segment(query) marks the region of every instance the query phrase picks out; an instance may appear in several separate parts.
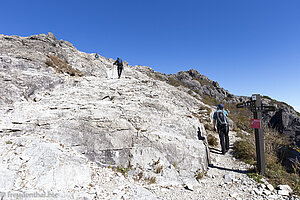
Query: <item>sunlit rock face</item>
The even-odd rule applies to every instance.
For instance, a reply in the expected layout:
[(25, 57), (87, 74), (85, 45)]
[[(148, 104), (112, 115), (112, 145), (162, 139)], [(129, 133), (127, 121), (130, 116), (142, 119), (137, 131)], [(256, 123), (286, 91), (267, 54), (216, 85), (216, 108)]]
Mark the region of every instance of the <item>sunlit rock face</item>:
[(162, 184), (182, 184), (185, 180), (194, 179), (195, 174), (200, 171), (205, 173), (208, 165), (207, 149), (203, 141), (198, 140), (197, 131), (199, 126), (201, 133), (205, 136), (206, 132), (197, 114), (200, 106), (206, 106), (202, 102), (185, 92), (162, 81), (151, 78), (141, 71), (143, 67), (139, 66), (131, 67), (125, 61), (124, 72), (118, 80), (116, 68), (112, 65), (115, 60), (78, 51), (71, 43), (64, 41), (58, 41), (52, 33), (25, 37), (0, 35), (0, 131), (1, 137), (0, 159), (1, 163), (0, 174), (3, 178), (0, 182), (0, 190), (28, 189), (47, 190), (67, 190), (81, 186), (86, 186), (94, 181), (95, 169), (90, 163), (94, 163), (98, 167), (115, 167), (119, 166), (131, 169), (131, 174), (135, 175), (142, 171), (145, 177), (156, 177), (156, 182)]

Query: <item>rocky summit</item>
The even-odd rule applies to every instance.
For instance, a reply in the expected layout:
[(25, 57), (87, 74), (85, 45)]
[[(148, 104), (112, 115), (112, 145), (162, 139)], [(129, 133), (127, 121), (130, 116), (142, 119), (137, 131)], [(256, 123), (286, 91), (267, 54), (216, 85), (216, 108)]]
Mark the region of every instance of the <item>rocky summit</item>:
[[(164, 199), (262, 199), (268, 198), (286, 199), (290, 191), (280, 194), (274, 190), (267, 189), (266, 185), (256, 183), (245, 175), (246, 165), (237, 161), (230, 155), (223, 156), (210, 154), (206, 144), (206, 131), (202, 122), (211, 120), (212, 108), (190, 94), (163, 81), (152, 78), (145, 73), (150, 67), (124, 65), (123, 75), (118, 80), (114, 60), (81, 52), (67, 41), (57, 40), (53, 33), (24, 37), (0, 35), (0, 186), (0, 198), (5, 199)], [(235, 132), (230, 132), (233, 141)]]

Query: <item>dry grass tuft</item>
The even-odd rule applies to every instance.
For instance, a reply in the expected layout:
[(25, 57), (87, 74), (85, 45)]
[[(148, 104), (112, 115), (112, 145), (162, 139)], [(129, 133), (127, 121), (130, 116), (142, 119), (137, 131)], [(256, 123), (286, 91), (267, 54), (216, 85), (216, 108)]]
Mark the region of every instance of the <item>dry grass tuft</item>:
[(65, 73), (70, 75), (71, 76), (84, 76), (84, 74), (78, 70), (71, 67), (67, 62), (62, 60), (55, 56), (50, 55), (49, 57), (50, 58), (46, 60), (46, 65), (51, 67), (55, 69), (57, 72), (61, 73)]
[(161, 173), (162, 169), (163, 171), (163, 167), (164, 166), (160, 165), (156, 168), (156, 171), (154, 171), (158, 174)]
[(208, 134), (207, 139), (207, 141), (209, 145), (214, 147), (218, 145), (218, 141), (217, 137), (213, 136), (212, 134)]

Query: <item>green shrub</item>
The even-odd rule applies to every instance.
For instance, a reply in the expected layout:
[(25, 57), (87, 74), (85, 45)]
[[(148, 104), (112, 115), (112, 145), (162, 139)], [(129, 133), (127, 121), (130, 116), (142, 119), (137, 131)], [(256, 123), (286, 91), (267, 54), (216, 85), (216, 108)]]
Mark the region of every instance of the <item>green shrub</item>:
[(238, 140), (240, 141), (236, 141), (233, 145), (233, 151), (234, 155), (236, 158), (241, 160), (245, 162), (250, 164), (254, 164), (254, 159), (256, 156), (255, 146), (253, 146), (253, 144), (248, 141), (244, 140)]

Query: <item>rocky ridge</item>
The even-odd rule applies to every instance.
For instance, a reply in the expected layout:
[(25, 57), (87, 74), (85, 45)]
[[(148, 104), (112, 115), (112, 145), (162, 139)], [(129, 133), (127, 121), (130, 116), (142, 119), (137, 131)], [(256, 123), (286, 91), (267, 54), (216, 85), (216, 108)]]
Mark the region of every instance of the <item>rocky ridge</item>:
[[(276, 190), (270, 191), (265, 187), (269, 184), (259, 185), (245, 175), (247, 166), (233, 159), (231, 155), (222, 156), (215, 152), (210, 155), (206, 146), (206, 141), (198, 140), (197, 133), (198, 127), (203, 137), (207, 134), (201, 121), (205, 118), (199, 107), (211, 108), (184, 91), (148, 76), (143, 72), (147, 67), (125, 65), (124, 75), (120, 80), (116, 78), (116, 72), (112, 66), (113, 60), (102, 57), (96, 59), (93, 54), (87, 54), (79, 51), (69, 42), (57, 40), (52, 33), (25, 37), (0, 35), (0, 91), (1, 95), (0, 122), (0, 165), (0, 193), (5, 200), (38, 195), (52, 199), (225, 199), (264, 199), (268, 198), (287, 199), (286, 194), (280, 196)], [(47, 64), (52, 55), (69, 68), (62, 69)], [(83, 76), (65, 70), (79, 70)], [(232, 142), (235, 138), (235, 133), (231, 131)], [(203, 176), (198, 182), (195, 176)], [(210, 157), (213, 165), (208, 167)]]
[[(234, 95), (220, 86), (218, 82), (211, 80), (197, 71), (193, 69), (186, 71), (182, 71), (175, 74), (170, 74), (168, 75), (156, 72), (150, 68), (146, 68), (142, 70), (142, 71), (152, 77), (166, 82), (177, 87), (182, 90), (185, 91), (199, 99), (203, 99), (208, 98), (211, 103), (221, 102), (231, 104), (235, 104), (241, 102), (250, 100), (250, 98), (245, 96), (240, 96)], [(276, 112), (264, 113), (264, 120), (268, 123), (270, 127), (277, 129), (279, 132), (284, 134), (288, 137), (293, 141), (294, 145), (300, 147), (300, 113), (297, 113), (292, 107), (285, 103), (277, 101), (267, 96), (263, 96), (263, 103), (267, 105), (273, 105), (277, 107)]]

